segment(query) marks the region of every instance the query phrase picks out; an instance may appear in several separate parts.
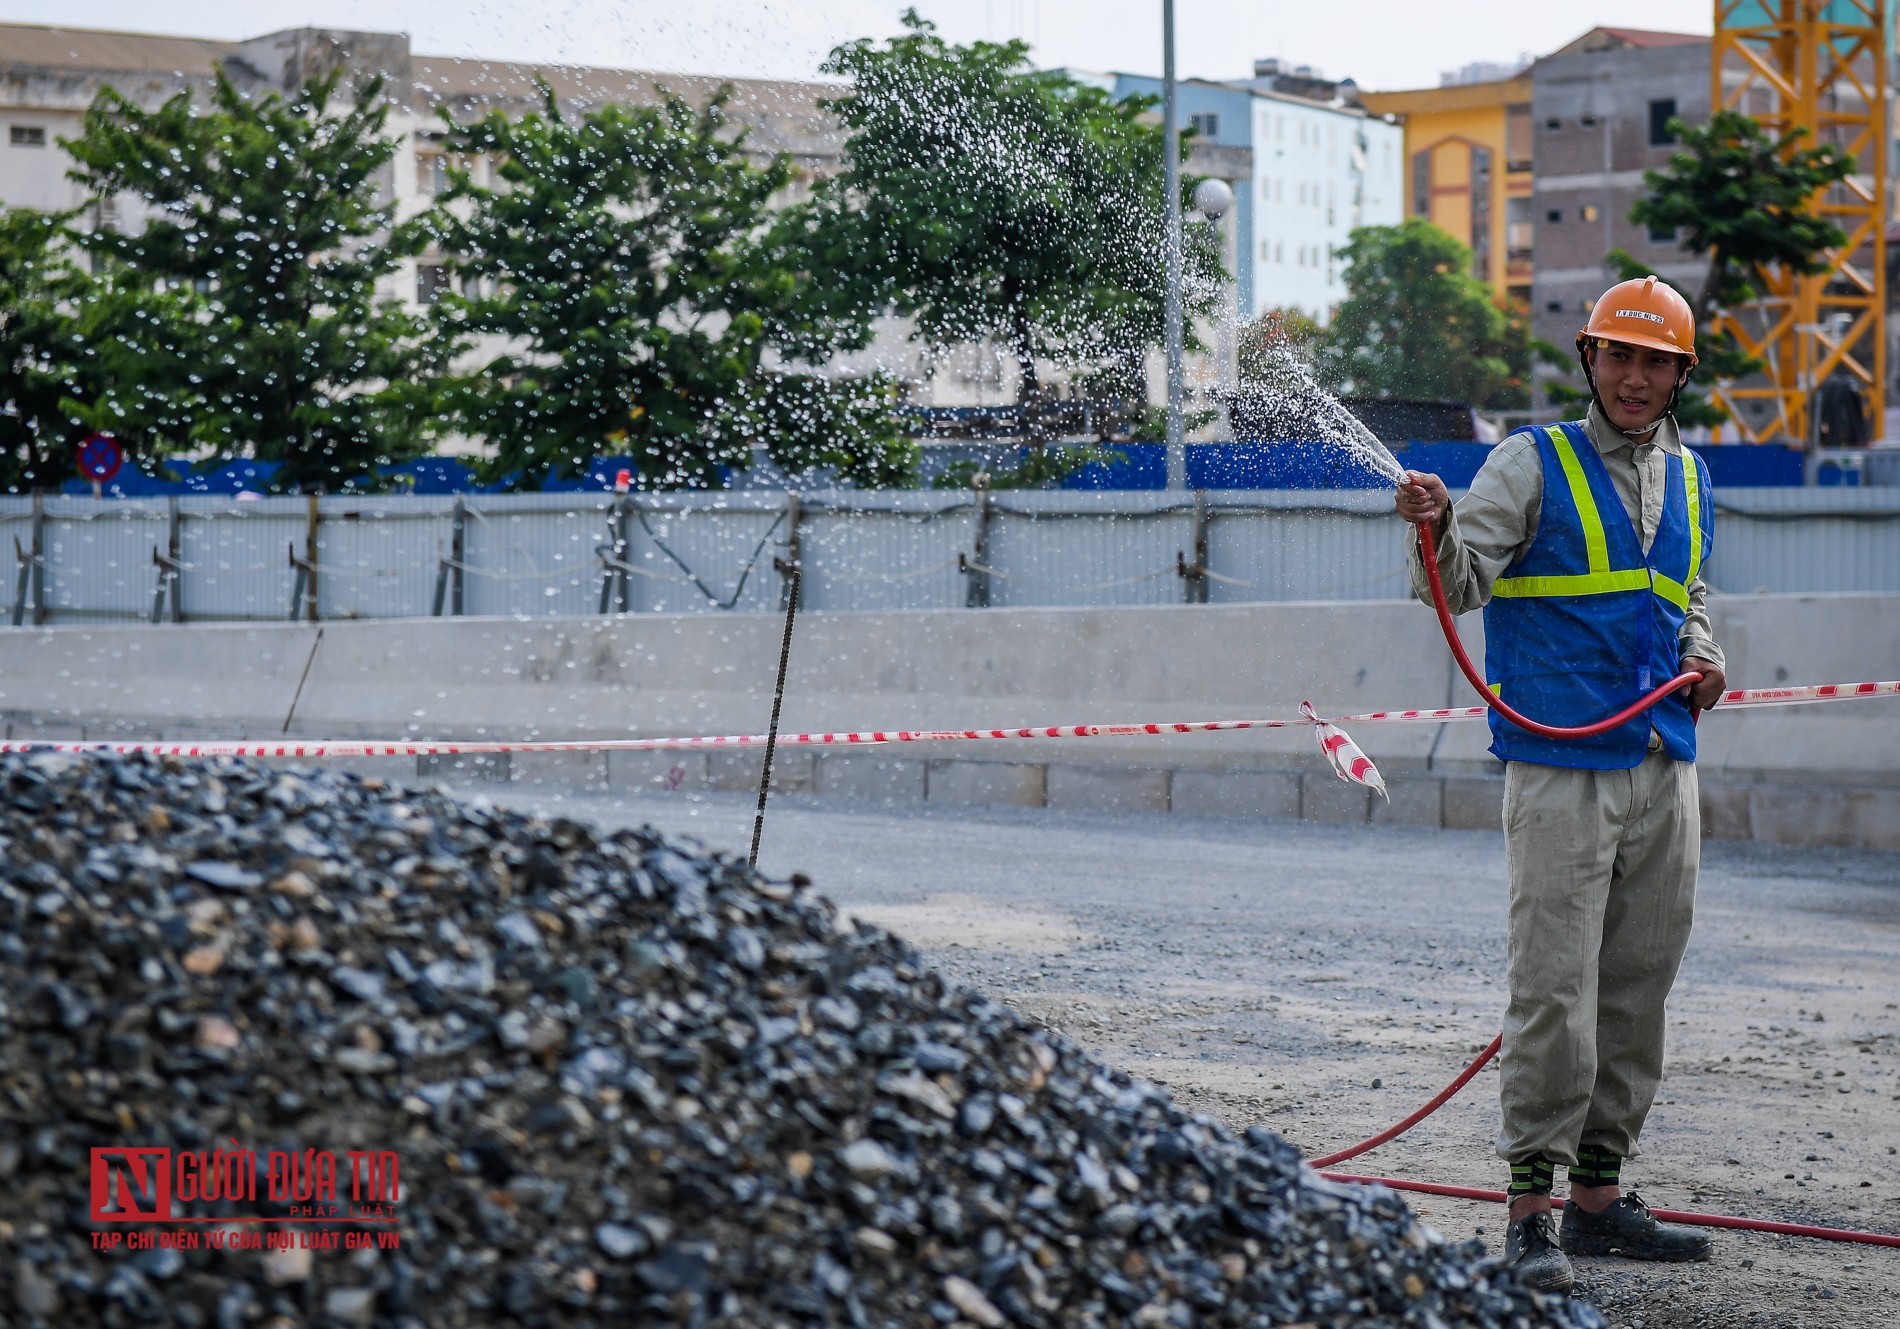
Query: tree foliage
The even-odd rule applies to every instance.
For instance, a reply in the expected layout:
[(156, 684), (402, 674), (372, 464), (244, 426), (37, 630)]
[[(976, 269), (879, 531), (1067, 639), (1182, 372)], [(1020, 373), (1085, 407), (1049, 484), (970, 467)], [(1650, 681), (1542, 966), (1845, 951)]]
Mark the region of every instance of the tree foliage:
[(1341, 392), (1360, 397), (1460, 401), (1492, 409), (1526, 404), (1532, 343), (1526, 318), (1498, 307), (1486, 285), (1471, 274), (1471, 251), (1454, 237), (1422, 218), (1409, 218), (1399, 225), (1357, 228), (1341, 250), (1347, 294), (1318, 345), (1317, 357), (1322, 381)]
[[(906, 33), (881, 44), (865, 39), (837, 47), (824, 68), (849, 80), (849, 92), (827, 104), (847, 130), (843, 170), (817, 193), (814, 232), (822, 257), (857, 308), (874, 313), (890, 306), (915, 320), (915, 336), (934, 349), (991, 339), (1007, 347), (1020, 371), (1019, 401), (1032, 402), (1039, 392), (1038, 359), (1075, 367), (1119, 363), (1133, 386), (1141, 382), (1145, 350), (1162, 337), (1164, 289), (1163, 133), (1149, 114), (1152, 98), (1121, 99), (1057, 73), (1035, 71), (1024, 42), (950, 44), (912, 9), (904, 15)], [(1183, 241), (1190, 314), (1212, 310), (1221, 276), (1216, 237), (1206, 228), (1188, 227)], [(1182, 180), (1184, 201), (1195, 182)]]
[(69, 449), (81, 434), (63, 401), (72, 393), (75, 327), (70, 306), (82, 275), (73, 267), (64, 229), (72, 214), (52, 214), (21, 208), (0, 209), (0, 491), (11, 492), (53, 486), (73, 474)]
[(806, 255), (796, 223), (772, 224), (770, 202), (792, 179), (788, 160), (753, 166), (722, 112), (723, 95), (700, 109), (671, 94), (656, 106), (601, 106), (571, 119), (544, 83), (542, 111), (515, 118), (497, 110), (468, 125), (448, 119), (450, 149), (494, 162), (499, 184), (481, 184), (467, 170), (455, 171), (432, 226), (446, 262), (462, 286), (439, 303), (442, 327), (453, 337), (507, 339), (479, 374), (457, 380), (447, 398), (464, 427), (494, 444), (487, 471), (573, 474), (604, 447), (631, 448), (647, 483), (660, 487), (713, 486), (722, 467), (748, 467), (757, 442), (787, 471), (823, 465), (852, 480), (884, 483), (908, 470), (911, 449), (898, 435), (890, 385), (881, 379), (833, 382), (795, 368), (868, 340), (868, 317), (832, 311), (797, 262)]
[(293, 95), (248, 98), (219, 70), (208, 108), (196, 109), (187, 90), (149, 111), (109, 88), (89, 108), (80, 136), (65, 145), (77, 164), (73, 174), (95, 201), (130, 200), (144, 220), (139, 228), (99, 227), (79, 237), (99, 275), (81, 310), (82, 336), (97, 361), (99, 389), (76, 412), (89, 426), (148, 440), (156, 451), (243, 453), (282, 463), (273, 484), (331, 488), (422, 449), (433, 425), (429, 411), (415, 409), (412, 383), (440, 361), (441, 353), (396, 301), (378, 295), (377, 282), (399, 271), (407, 233), (393, 224), (386, 170), (397, 146), (386, 134), (380, 80), (363, 86), (346, 109), (332, 112), (337, 79), (313, 80)]
[(1650, 193), (1633, 206), (1630, 219), (1639, 225), (1679, 231), (1683, 249), (1708, 258), (1709, 268), (1701, 291), (1688, 297), (1702, 325), (1720, 308), (1745, 303), (1766, 289), (1768, 271), (1774, 267), (1809, 275), (1825, 270), (1825, 252), (1846, 242), (1846, 232), (1810, 207), (1815, 194), (1852, 176), (1856, 161), (1833, 145), (1799, 147), (1803, 129), (1772, 139), (1752, 116), (1722, 109), (1703, 127), (1670, 122), (1681, 143), (1664, 167), (1644, 173)]

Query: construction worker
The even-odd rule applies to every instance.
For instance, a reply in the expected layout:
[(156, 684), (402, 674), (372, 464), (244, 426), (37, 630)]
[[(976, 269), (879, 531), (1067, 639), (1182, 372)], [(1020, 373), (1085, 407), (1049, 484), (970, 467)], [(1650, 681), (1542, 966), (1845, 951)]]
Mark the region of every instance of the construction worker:
[[(1511, 1170), (1506, 1257), (1533, 1286), (1563, 1291), (1575, 1277), (1566, 1253), (1671, 1261), (1707, 1259), (1711, 1244), (1701, 1231), (1657, 1222), (1637, 1194), (1621, 1190), (1621, 1163), (1633, 1154), (1663, 1070), (1664, 1006), (1689, 940), (1700, 847), (1694, 711), (1715, 706), (1724, 687), (1723, 654), (1713, 639), (1700, 572), (1712, 549), (1712, 496), (1705, 466), (1683, 447), (1672, 412), (1695, 361), (1693, 313), (1679, 294), (1655, 277), (1616, 284), (1598, 300), (1576, 343), (1593, 400), (1585, 420), (1518, 431), (1494, 448), (1454, 510), (1439, 476), (1407, 471), (1395, 507), (1409, 523), (1430, 522), (1450, 612), (1485, 608), (1486, 677), (1507, 703), (1540, 723), (1574, 728), (1608, 717), (1682, 671), (1703, 675), (1643, 716), (1591, 740), (1549, 740), (1491, 714), (1492, 752), (1507, 764), (1503, 814), (1509, 875), (1509, 1002), (1503, 1033), (1500, 1154)], [(1556, 1165), (1568, 1168), (1568, 1202), (1554, 1234), (1551, 1195)], [(1414, 592), (1430, 600), (1415, 529), (1411, 557)]]

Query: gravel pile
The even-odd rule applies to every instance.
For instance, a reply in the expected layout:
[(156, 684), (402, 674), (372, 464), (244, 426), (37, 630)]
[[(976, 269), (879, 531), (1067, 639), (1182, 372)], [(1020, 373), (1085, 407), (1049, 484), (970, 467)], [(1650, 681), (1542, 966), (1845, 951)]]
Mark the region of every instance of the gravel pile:
[[(1281, 1138), (1256, 1127), (1242, 1138), (974, 991), (952, 990), (898, 937), (844, 921), (801, 879), (766, 881), (735, 860), (632, 831), (613, 834), (348, 775), (245, 764), (36, 755), (0, 758), (0, 1322), (43, 1326), (794, 1325), (1597, 1325), (1594, 1311), (1519, 1288), (1479, 1247), (1436, 1242), (1392, 1194), (1324, 1183)], [(400, 1156), (400, 1249), (97, 1251), (88, 1217), (90, 1149), (125, 1145), (254, 1152), (259, 1195), (269, 1151), (394, 1151)], [(271, 1202), (173, 1201), (177, 1215), (288, 1214)]]

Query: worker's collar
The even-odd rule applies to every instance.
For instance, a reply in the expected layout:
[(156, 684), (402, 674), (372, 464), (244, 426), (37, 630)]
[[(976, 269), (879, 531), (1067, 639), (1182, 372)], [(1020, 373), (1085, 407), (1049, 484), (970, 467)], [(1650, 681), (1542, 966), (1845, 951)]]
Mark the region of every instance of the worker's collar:
[[(1636, 446), (1636, 441), (1630, 438), (1608, 420), (1598, 405), (1592, 402), (1584, 424), (1585, 430), (1600, 453), (1609, 453), (1627, 446)], [(1674, 415), (1669, 413), (1660, 422), (1647, 441), (1669, 455), (1681, 455), (1682, 449), (1679, 430)]]

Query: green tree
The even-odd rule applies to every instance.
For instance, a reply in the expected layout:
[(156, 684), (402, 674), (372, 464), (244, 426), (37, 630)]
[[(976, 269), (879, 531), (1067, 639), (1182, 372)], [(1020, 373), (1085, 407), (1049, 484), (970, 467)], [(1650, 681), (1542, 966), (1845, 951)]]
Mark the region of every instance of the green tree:
[[(843, 298), (872, 313), (890, 306), (915, 319), (915, 335), (934, 350), (991, 338), (1006, 347), (1020, 369), (1019, 402), (1033, 402), (1039, 394), (1038, 358), (1070, 366), (1119, 365), (1128, 390), (1145, 394), (1144, 350), (1162, 339), (1164, 288), (1163, 133), (1150, 114), (1152, 98), (1117, 99), (1061, 74), (1035, 71), (1023, 42), (952, 45), (910, 9), (904, 34), (880, 45), (867, 38), (835, 48), (823, 69), (850, 80), (849, 92), (827, 104), (847, 130), (842, 171), (818, 190), (814, 233)], [(1223, 278), (1212, 228), (1188, 226), (1184, 237), (1189, 315), (1211, 313)], [(1195, 182), (1183, 179), (1183, 201)]]
[(1651, 228), (1678, 230), (1684, 250), (1707, 258), (1709, 266), (1701, 291), (1690, 298), (1700, 326), (1721, 308), (1742, 304), (1766, 290), (1768, 270), (1776, 267), (1808, 275), (1825, 270), (1825, 252), (1847, 242), (1846, 232), (1810, 207), (1815, 194), (1852, 176), (1855, 159), (1831, 144), (1800, 148), (1805, 129), (1771, 139), (1753, 117), (1722, 109), (1700, 128), (1670, 122), (1681, 143), (1664, 167), (1644, 173), (1650, 193), (1631, 208), (1631, 221)]
[(71, 302), (82, 277), (72, 265), (64, 227), (72, 214), (50, 214), (23, 208), (0, 209), (0, 491), (13, 492), (56, 485), (74, 473), (69, 449), (81, 433), (63, 401), (73, 394), (78, 370)]
[(770, 202), (793, 178), (786, 158), (754, 167), (723, 114), (724, 94), (698, 109), (672, 94), (654, 106), (602, 106), (570, 119), (544, 82), (542, 111), (515, 118), (498, 111), (465, 125), (447, 116), (449, 149), (492, 161), (499, 185), (480, 184), (468, 170), (455, 170), (431, 226), (459, 287), (439, 301), (439, 321), (451, 337), (505, 339), (480, 373), (457, 380), (446, 398), (464, 427), (492, 442), (489, 475), (574, 474), (605, 447), (630, 448), (647, 483), (659, 487), (712, 486), (723, 467), (746, 468), (756, 442), (790, 472), (821, 466), (858, 483), (889, 483), (910, 471), (914, 449), (900, 434), (892, 386), (881, 377), (837, 382), (807, 371), (838, 349), (863, 346), (871, 334), (867, 315), (834, 309), (821, 281), (797, 265), (811, 257), (799, 218), (773, 223)]
[(1508, 408), (1526, 403), (1532, 344), (1526, 319), (1498, 307), (1486, 285), (1471, 275), (1471, 251), (1450, 234), (1418, 217), (1396, 225), (1356, 229), (1341, 251), (1347, 295), (1317, 346), (1322, 382), (1353, 396), (1461, 401), (1488, 408)]
[(77, 412), (89, 426), (151, 439), (154, 448), (195, 454), (243, 452), (282, 464), (272, 483), (282, 487), (331, 487), (370, 475), (377, 464), (422, 451), (433, 425), (429, 411), (416, 409), (419, 386), (445, 360), (449, 347), (423, 338), (421, 323), (377, 291), (377, 282), (397, 274), (412, 237), (394, 222), (385, 175), (397, 143), (384, 132), (387, 112), (379, 79), (361, 87), (349, 108), (332, 112), (337, 78), (313, 81), (291, 96), (246, 97), (220, 70), (207, 108), (199, 111), (187, 90), (149, 111), (109, 88), (89, 108), (80, 136), (64, 144), (78, 165), (72, 174), (97, 202), (129, 199), (144, 218), (139, 228), (100, 227), (81, 237), (100, 278), (82, 315), (85, 338), (99, 355), (102, 387)]

